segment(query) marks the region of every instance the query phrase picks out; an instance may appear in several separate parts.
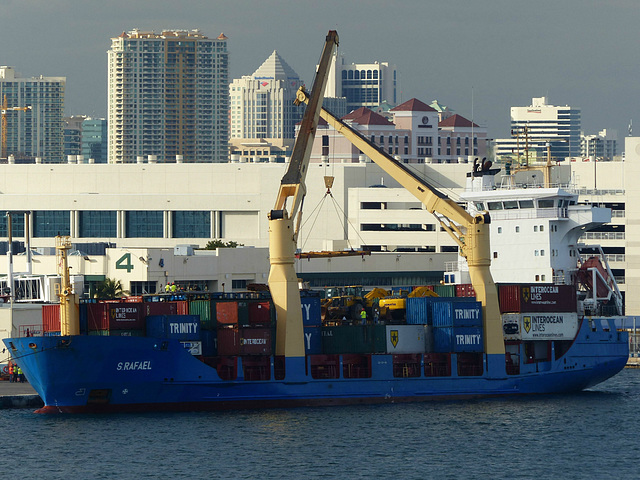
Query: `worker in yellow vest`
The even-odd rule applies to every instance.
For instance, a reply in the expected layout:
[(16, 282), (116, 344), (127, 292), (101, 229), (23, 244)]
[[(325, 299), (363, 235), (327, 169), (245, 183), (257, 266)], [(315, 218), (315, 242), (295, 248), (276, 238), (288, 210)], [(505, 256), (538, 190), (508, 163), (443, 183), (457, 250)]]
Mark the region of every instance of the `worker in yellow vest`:
[(367, 321), (367, 315), (365, 309), (362, 309), (360, 313), (361, 323), (362, 325), (366, 325)]

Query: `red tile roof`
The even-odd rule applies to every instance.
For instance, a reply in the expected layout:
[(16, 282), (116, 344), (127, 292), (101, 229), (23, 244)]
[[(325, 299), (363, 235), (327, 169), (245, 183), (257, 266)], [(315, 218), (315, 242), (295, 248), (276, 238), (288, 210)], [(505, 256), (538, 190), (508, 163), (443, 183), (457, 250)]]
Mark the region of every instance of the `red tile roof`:
[(461, 116), (461, 115), (456, 114), (438, 123), (440, 127), (444, 126), (451, 127), (478, 127), (478, 125)]
[(397, 106), (391, 109), (391, 111), (410, 111), (423, 112), (427, 111), (436, 112), (436, 110), (423, 102), (413, 97), (412, 99)]
[(343, 117), (343, 120), (350, 120), (361, 125), (384, 125), (390, 126), (394, 125), (382, 116), (365, 107), (360, 107), (347, 115)]

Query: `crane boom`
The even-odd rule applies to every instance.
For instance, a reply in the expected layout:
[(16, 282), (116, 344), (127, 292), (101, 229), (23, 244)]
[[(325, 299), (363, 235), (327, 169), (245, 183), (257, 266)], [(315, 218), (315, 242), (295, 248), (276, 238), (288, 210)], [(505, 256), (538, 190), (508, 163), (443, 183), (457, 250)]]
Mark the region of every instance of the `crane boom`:
[(7, 102), (7, 96), (4, 94), (2, 106), (0, 110), (1, 120), (0, 118), (1, 126), (0, 125), (1, 133), (1, 141), (0, 158), (7, 158), (7, 139), (8, 135), (7, 120), (7, 115), (9, 111), (27, 111), (32, 109), (32, 106), (22, 107), (8, 107)]
[(485, 340), (485, 352), (489, 354), (505, 354), (501, 316), (499, 308), (497, 290), (490, 272), (490, 233), (489, 229), (490, 219), (488, 213), (472, 216), (462, 207), (429, 184), (403, 164), (381, 150), (360, 133), (323, 108), (319, 114), (330, 125), (422, 202), (430, 213), (434, 214), (440, 223), (459, 246), (461, 255), (467, 259), (471, 281), (476, 293), (476, 298), (483, 304)]
[[(270, 272), (268, 282), (277, 314), (276, 355), (288, 357), (305, 357), (301, 301), (295, 269), (295, 252), (302, 211), (301, 209), (306, 189), (304, 182), (310, 157), (329, 71), (331, 58), (338, 43), (338, 35), (336, 31), (330, 31), (327, 35), (310, 97), (302, 89), (298, 91), (296, 105), (304, 101), (308, 103), (294, 146), (290, 163), (282, 180), (274, 208), (269, 214), (270, 254)], [(288, 210), (287, 201), (293, 198)], [(297, 222), (294, 228), (294, 218)]]

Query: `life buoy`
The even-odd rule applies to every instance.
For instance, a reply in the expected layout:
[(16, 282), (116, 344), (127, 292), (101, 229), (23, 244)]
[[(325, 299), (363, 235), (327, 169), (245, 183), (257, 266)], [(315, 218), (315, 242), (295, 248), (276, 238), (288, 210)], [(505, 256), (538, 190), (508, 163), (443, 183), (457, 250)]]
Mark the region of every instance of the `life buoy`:
[(4, 374), (8, 374), (9, 372), (9, 368), (8, 366), (4, 366), (2, 371), (3, 371)]

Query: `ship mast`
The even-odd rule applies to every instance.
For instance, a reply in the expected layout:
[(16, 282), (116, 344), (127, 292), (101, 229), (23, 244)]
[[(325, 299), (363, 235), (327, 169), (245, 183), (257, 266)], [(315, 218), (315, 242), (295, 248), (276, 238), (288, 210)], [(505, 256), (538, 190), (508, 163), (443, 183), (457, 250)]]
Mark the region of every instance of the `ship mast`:
[(77, 301), (77, 297), (73, 290), (71, 283), (68, 262), (68, 252), (72, 247), (69, 236), (56, 236), (56, 257), (58, 269), (58, 273), (61, 278), (60, 291), (56, 294), (60, 299), (60, 316), (61, 336), (79, 335), (79, 310)]

